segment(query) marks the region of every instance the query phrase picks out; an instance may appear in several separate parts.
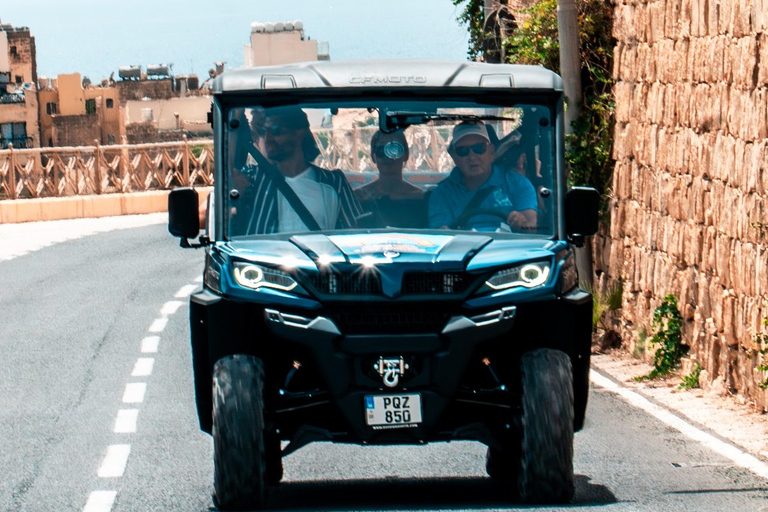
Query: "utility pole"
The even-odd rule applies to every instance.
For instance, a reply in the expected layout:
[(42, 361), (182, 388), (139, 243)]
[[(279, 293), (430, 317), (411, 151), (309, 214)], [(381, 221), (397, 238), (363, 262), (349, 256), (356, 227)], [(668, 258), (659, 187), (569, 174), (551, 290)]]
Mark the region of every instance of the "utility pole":
[[(558, 25), (560, 56), (560, 69), (564, 85), (564, 94), (566, 98), (565, 121), (565, 133), (570, 135), (573, 131), (572, 123), (578, 118), (581, 106), (582, 95), (581, 80), (580, 45), (579, 39), (578, 16), (575, 0), (558, 0)], [(592, 240), (588, 238), (584, 246), (576, 249), (576, 262), (581, 284), (592, 290), (593, 284)]]
[(564, 84), (564, 92), (567, 104), (565, 114), (565, 130), (568, 134), (572, 132), (572, 122), (578, 118), (582, 96), (580, 64), (578, 17), (575, 0), (558, 0), (558, 24), (560, 55), (560, 69)]

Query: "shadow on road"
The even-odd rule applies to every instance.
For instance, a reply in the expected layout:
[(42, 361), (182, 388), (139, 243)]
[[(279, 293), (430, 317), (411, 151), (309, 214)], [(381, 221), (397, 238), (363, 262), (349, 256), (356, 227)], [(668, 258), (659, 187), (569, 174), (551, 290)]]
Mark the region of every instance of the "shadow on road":
[[(269, 509), (274, 510), (363, 511), (388, 510), (404, 510), (507, 509), (511, 506), (522, 509), (532, 508), (528, 505), (516, 503), (510, 498), (506, 489), (492, 483), (488, 478), (476, 477), (414, 478), (389, 478), (381, 479), (290, 482), (281, 484), (273, 493)], [(576, 493), (572, 504), (558, 507), (563, 509), (601, 506), (616, 503), (616, 497), (606, 486), (590, 484), (590, 478), (578, 474), (575, 478)]]

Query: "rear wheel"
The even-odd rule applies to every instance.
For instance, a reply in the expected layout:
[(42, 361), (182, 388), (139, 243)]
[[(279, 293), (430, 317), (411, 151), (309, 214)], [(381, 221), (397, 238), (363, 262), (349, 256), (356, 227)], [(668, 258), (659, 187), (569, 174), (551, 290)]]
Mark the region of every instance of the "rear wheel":
[(251, 356), (235, 355), (223, 358), (215, 364), (213, 372), (213, 393), (212, 430), (214, 453), (214, 497), (217, 507), (222, 510), (250, 510), (263, 508), (267, 500), (267, 473), (263, 395), (264, 379), (263, 365), (260, 359)]
[(521, 471), (518, 477), (518, 488), (524, 501), (535, 503), (546, 502), (565, 503), (570, 501), (574, 496), (573, 467), (573, 442), (574, 434), (573, 381), (570, 357), (561, 351), (549, 349), (539, 349), (523, 355), (521, 363), (523, 396)]

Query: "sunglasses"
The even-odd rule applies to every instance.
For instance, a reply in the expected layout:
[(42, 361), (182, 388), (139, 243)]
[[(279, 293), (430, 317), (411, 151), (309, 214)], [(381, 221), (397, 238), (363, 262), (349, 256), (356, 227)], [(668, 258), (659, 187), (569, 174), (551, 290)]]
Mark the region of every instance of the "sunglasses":
[(464, 157), (468, 156), (471, 150), (474, 154), (478, 155), (482, 155), (486, 153), (488, 148), (488, 143), (478, 143), (476, 144), (467, 146), (455, 147), (454, 150), (456, 154), (460, 157)]

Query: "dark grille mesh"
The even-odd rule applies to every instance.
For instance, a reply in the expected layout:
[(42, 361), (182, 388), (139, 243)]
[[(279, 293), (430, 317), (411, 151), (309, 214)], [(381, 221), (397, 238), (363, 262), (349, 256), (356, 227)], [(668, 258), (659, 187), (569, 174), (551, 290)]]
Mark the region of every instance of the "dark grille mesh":
[(402, 295), (419, 294), (460, 294), (465, 292), (472, 282), (471, 277), (461, 273), (440, 273), (418, 272), (405, 273), (402, 285)]
[(380, 277), (376, 272), (364, 273), (346, 274), (335, 272), (324, 272), (312, 276), (310, 280), (313, 286), (322, 293), (330, 294), (351, 295), (381, 295), (381, 284)]
[(334, 316), (343, 333), (348, 334), (409, 334), (440, 333), (450, 317), (448, 313), (435, 310), (423, 310), (412, 303), (393, 306), (383, 304), (378, 307), (360, 308), (348, 308), (335, 312)]

